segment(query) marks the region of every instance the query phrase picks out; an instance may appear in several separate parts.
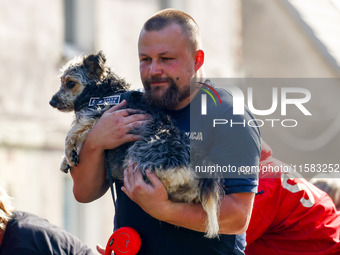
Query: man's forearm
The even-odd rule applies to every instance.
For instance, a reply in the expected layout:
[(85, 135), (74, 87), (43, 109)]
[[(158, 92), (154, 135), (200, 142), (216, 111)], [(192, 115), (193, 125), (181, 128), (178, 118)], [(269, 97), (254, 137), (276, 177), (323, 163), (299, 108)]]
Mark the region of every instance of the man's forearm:
[[(251, 193), (238, 193), (236, 194), (226, 195), (222, 201), (219, 218), (219, 223), (220, 229), (219, 233), (224, 234), (241, 234), (245, 232), (249, 222), (254, 195)], [(169, 223), (175, 225), (201, 232), (206, 232), (206, 226), (207, 216), (201, 204), (176, 203), (169, 201), (169, 203), (163, 217), (160, 219)]]
[(93, 148), (90, 143), (85, 141), (79, 155), (79, 162), (77, 167), (72, 167), (70, 172), (74, 182), (73, 191), (75, 197), (77, 201), (85, 203), (94, 201), (100, 197), (106, 192), (108, 188), (108, 184), (105, 177), (106, 176), (105, 167), (105, 155), (104, 151), (97, 148)]

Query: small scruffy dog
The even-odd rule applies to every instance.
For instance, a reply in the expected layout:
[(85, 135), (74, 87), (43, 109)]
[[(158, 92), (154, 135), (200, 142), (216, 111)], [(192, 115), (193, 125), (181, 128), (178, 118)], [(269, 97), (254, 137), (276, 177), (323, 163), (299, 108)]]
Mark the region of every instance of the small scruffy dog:
[(50, 101), (51, 106), (65, 112), (75, 111), (75, 119), (65, 141), (65, 154), (61, 166), (62, 171), (67, 172), (70, 167), (77, 165), (79, 151), (89, 132), (96, 123), (105, 110), (125, 99), (127, 100), (126, 108), (137, 109), (132, 114), (137, 112), (150, 114), (153, 118), (147, 124), (132, 131), (142, 138), (134, 143), (127, 143), (115, 149), (106, 151), (106, 160), (109, 164), (113, 178), (123, 180), (123, 173), (129, 162), (136, 163), (136, 169), (140, 169), (146, 179), (145, 170), (150, 169), (157, 175), (164, 185), (171, 200), (176, 202), (201, 203), (207, 215), (206, 237), (211, 238), (217, 237), (219, 229), (218, 220), (220, 202), (223, 194), (219, 180), (210, 178), (206, 179), (198, 178), (190, 165), (190, 159), (196, 158), (202, 162), (202, 158), (197, 152), (197, 156), (190, 158), (190, 139), (172, 123), (171, 118), (160, 110), (147, 105), (143, 97), (143, 93), (128, 91), (129, 85), (110, 70), (105, 64), (106, 59), (103, 52), (92, 54), (82, 57), (74, 58), (62, 68), (61, 81), (61, 86), (59, 90)]

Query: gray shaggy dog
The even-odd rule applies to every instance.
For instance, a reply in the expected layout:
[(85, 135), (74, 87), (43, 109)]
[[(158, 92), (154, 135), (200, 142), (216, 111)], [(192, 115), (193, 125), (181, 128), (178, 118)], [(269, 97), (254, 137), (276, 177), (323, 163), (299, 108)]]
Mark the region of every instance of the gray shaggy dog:
[(76, 166), (79, 162), (78, 153), (89, 132), (96, 123), (105, 110), (109, 109), (113, 105), (124, 99), (128, 100), (125, 108), (136, 109), (130, 114), (141, 113), (151, 114), (152, 118), (147, 124), (130, 132), (140, 135), (141, 140), (131, 143), (127, 143), (115, 149), (106, 151), (106, 161), (109, 165), (113, 179), (123, 180), (123, 172), (130, 162), (136, 163), (135, 171), (140, 170), (147, 181), (145, 170), (149, 169), (157, 175), (164, 185), (171, 200), (176, 202), (201, 203), (207, 214), (206, 237), (211, 238), (217, 237), (219, 229), (218, 219), (220, 202), (223, 195), (219, 179), (208, 178), (204, 179), (197, 177), (191, 166), (190, 161), (194, 158), (201, 162), (203, 157), (198, 154), (190, 158), (190, 142), (188, 137), (172, 123), (171, 118), (162, 111), (149, 106), (144, 100), (143, 93), (134, 91), (128, 91), (129, 85), (104, 65), (106, 60), (103, 52), (92, 54), (72, 60), (63, 67), (61, 77), (61, 86), (59, 90), (50, 101), (51, 106), (65, 112), (75, 111), (75, 119), (67, 135), (65, 142), (65, 156), (61, 165), (61, 171), (68, 172), (69, 167)]

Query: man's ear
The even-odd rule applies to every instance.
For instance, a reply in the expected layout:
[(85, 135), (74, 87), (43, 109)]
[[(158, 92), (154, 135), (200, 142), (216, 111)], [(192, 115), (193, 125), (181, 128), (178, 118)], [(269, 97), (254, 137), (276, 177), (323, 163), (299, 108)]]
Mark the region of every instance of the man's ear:
[(195, 71), (196, 73), (203, 64), (204, 62), (204, 54), (203, 50), (199, 50), (196, 52), (195, 67)]

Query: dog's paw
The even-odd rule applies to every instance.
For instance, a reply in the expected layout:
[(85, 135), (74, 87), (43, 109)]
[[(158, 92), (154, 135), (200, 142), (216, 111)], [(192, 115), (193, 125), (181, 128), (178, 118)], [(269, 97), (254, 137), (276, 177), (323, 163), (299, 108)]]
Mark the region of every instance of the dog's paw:
[(77, 152), (74, 148), (71, 153), (71, 160), (74, 166), (78, 166), (77, 165), (79, 162), (79, 157)]
[(68, 164), (66, 159), (64, 157), (60, 167), (60, 171), (65, 172), (63, 173), (68, 173), (69, 169), (70, 169), (70, 165)]

